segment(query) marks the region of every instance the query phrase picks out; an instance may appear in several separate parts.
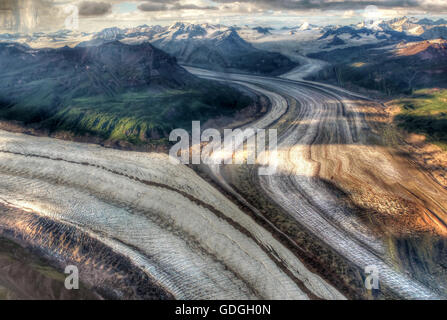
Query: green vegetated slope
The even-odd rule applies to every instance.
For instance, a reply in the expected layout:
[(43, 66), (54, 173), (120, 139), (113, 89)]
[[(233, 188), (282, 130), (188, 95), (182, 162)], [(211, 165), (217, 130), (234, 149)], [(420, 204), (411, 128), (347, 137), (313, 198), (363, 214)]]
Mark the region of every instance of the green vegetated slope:
[(403, 94), (411, 94), (418, 89), (438, 87), (447, 87), (447, 45), (445, 41), (439, 40), (400, 44), (393, 44), (385, 43), (340, 49), (312, 54), (311, 57), (331, 62), (331, 66), (320, 72), (313, 80), (331, 80), (344, 87), (354, 86), (372, 90), (376, 90), (388, 95)]
[(135, 144), (147, 142), (163, 142), (173, 128), (191, 128), (191, 121), (196, 120), (204, 121), (210, 118), (230, 114), (249, 105), (251, 99), (234, 89), (215, 82), (202, 80), (190, 74), (176, 63), (176, 59), (148, 44), (130, 46), (117, 42), (111, 42), (95, 47), (34, 50), (18, 44), (0, 44), (0, 117), (55, 131), (63, 130), (78, 135), (88, 134), (111, 140), (125, 140)]
[(445, 150), (447, 150), (447, 90), (438, 90), (422, 90), (415, 92), (415, 94), (407, 98), (400, 99), (395, 101), (401, 108), (400, 114), (395, 117), (395, 119), (399, 125), (408, 131), (416, 133), (423, 134), (428, 138), (430, 142), (437, 144)]

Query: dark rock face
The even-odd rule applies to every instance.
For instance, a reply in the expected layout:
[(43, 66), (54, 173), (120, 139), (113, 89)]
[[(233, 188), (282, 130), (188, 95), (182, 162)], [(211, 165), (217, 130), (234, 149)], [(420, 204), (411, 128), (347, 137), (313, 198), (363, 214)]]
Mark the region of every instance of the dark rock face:
[(266, 27), (268, 28), (260, 27), (256, 27), (252, 29), (255, 30), (258, 32), (258, 33), (266, 35), (267, 34), (271, 34), (271, 32), (269, 32), (273, 30), (273, 28)]
[(346, 43), (346, 42), (337, 36), (335, 36), (331, 42), (326, 46), (326, 48), (330, 48), (334, 46), (336, 46), (345, 45)]

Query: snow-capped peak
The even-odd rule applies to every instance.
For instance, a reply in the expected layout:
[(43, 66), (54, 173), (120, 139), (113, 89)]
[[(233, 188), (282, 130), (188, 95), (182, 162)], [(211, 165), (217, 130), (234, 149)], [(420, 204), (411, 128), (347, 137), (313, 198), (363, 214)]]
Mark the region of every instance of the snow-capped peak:
[(300, 32), (301, 31), (309, 30), (310, 26), (311, 25), (307, 22), (304, 22), (299, 28)]

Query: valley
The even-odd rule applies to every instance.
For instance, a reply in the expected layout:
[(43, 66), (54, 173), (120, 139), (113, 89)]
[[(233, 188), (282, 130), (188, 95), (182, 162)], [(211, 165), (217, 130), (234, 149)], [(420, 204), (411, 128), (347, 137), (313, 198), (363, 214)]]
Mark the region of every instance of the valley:
[[(377, 108), (352, 96), (310, 83), (242, 75), (217, 74), (189, 68), (199, 76), (238, 83), (269, 97), (272, 104), (271, 112), (252, 126), (258, 127), (280, 126), (279, 171), (276, 175), (254, 178), (264, 198), (268, 200), (300, 230), (312, 236), (322, 246), (328, 246), (330, 254), (353, 268), (346, 274), (332, 274), (329, 284), (318, 275), (322, 270), (306, 261), (305, 265), (295, 253), (296, 236), (281, 224), (274, 224), (253, 204), (244, 199), (246, 190), (235, 182), (227, 179), (237, 167), (209, 168), (216, 183), (252, 212), (248, 215), (217, 190), (183, 165), (170, 165), (165, 155), (118, 151), (87, 145), (2, 132), (1, 142), (3, 185), (1, 200), (5, 209), (16, 213), (3, 215), (1, 221), (3, 233), (13, 229), (16, 236), (22, 234), (29, 243), (48, 254), (60, 251), (60, 244), (46, 242), (37, 231), (50, 226), (51, 234), (56, 239), (64, 235), (67, 228), (83, 235), (76, 243), (66, 242), (64, 258), (70, 261), (85, 261), (78, 248), (94, 240), (113, 249), (114, 255), (94, 253), (97, 263), (106, 266), (120, 256), (150, 276), (152, 282), (159, 284), (158, 290), (176, 298), (188, 299), (206, 297), (237, 299), (245, 297), (298, 299), (319, 298), (368, 297), (368, 291), (361, 288), (363, 268), (368, 265), (378, 265), (383, 283), (378, 298), (400, 297), (404, 298), (435, 299), (445, 295), (442, 272), (431, 279), (417, 266), (406, 263), (414, 258), (403, 252), (389, 253), (400, 248), (399, 240), (416, 231), (442, 246), (442, 237), (445, 233), (445, 191), (433, 182), (425, 173), (383, 147), (368, 143), (376, 134), (370, 131), (368, 119), (358, 108)], [(352, 203), (366, 207), (373, 220), (369, 223), (351, 207)], [(330, 144), (319, 140), (335, 136), (324, 134), (328, 129), (341, 135)], [(93, 286), (98, 285), (90, 270), (86, 267), (86, 282)], [(333, 126), (332, 117), (340, 117), (339, 128)], [(364, 184), (365, 179), (375, 181), (375, 189), (369, 189), (370, 183)], [(28, 186), (26, 193), (16, 193), (24, 183)], [(371, 163), (382, 168), (371, 175)], [(433, 255), (432, 267), (436, 267), (436, 252), (424, 253)], [(283, 108), (296, 99), (295, 108)], [(302, 140), (308, 135), (316, 135), (308, 142)], [(346, 288), (353, 281), (358, 283), (356, 287)], [(26, 212), (31, 213), (25, 221), (21, 218)], [(346, 194), (351, 198), (340, 198), (339, 193)], [(389, 212), (391, 202), (396, 213)], [(319, 105), (323, 108), (317, 113), (313, 113)], [(276, 279), (270, 286), (266, 279)], [(127, 297), (138, 298), (127, 291)], [(210, 285), (218, 281), (222, 286)], [(269, 275), (263, 276), (263, 267)]]
[[(213, 24), (176, 23), (166, 26), (113, 27), (90, 33), (65, 30), (52, 33), (0, 34), (0, 266), (6, 270), (0, 277), (0, 298), (163, 300), (388, 300), (398, 299), (447, 300), (447, 192), (445, 182), (445, 101), (447, 44), (442, 37), (447, 24), (444, 20), (401, 18), (346, 26), (303, 23), (294, 27), (275, 28)], [(228, 165), (209, 164), (183, 165), (168, 157), (169, 135), (174, 128), (190, 131), (192, 121), (202, 121), (202, 128), (274, 129), (277, 134), (277, 150), (261, 154), (256, 164)], [(79, 267), (82, 290), (71, 295), (62, 289), (63, 270), (68, 264)], [(364, 285), (370, 268), (378, 271), (380, 287), (372, 289)], [(249, 142), (247, 137), (228, 158), (246, 157)], [(276, 172), (263, 173), (270, 163), (276, 163)], [(206, 148), (218, 143), (214, 140), (192, 148)], [(19, 278), (37, 278), (36, 283), (19, 282)], [(38, 283), (52, 290), (39, 292)], [(437, 144), (435, 156), (430, 145)]]

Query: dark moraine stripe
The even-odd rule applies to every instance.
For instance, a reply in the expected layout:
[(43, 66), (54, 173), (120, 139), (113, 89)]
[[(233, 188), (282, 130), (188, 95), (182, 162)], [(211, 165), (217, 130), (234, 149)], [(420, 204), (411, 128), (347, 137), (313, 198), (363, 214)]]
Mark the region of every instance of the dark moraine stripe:
[(45, 218), (33, 213), (10, 207), (0, 204), (0, 236), (8, 239), (30, 249), (35, 253), (49, 261), (55, 268), (63, 271), (67, 265), (76, 265), (79, 269), (80, 281), (91, 287), (91, 289), (107, 299), (133, 299), (156, 300), (171, 300), (175, 297), (140, 268), (132, 263), (130, 259), (116, 252), (96, 239), (72, 226)]

